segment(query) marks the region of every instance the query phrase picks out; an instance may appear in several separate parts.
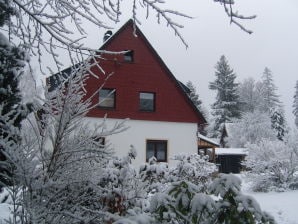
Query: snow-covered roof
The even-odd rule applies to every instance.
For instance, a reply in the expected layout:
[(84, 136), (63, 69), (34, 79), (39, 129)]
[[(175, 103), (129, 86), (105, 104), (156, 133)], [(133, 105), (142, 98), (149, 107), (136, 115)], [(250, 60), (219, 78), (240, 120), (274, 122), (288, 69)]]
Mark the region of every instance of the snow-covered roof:
[(211, 143), (215, 145), (219, 145), (217, 146), (221, 145), (214, 139), (212, 139), (200, 134), (198, 134), (198, 138), (206, 141)]
[(248, 153), (247, 149), (245, 148), (215, 148), (215, 155), (247, 155)]

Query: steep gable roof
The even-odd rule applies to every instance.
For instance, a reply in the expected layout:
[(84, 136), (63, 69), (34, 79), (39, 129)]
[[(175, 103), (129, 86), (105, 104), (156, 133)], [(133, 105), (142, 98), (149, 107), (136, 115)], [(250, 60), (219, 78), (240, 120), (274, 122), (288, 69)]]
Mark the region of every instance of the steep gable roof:
[(106, 40), (100, 48), (100, 50), (105, 50), (117, 37), (121, 33), (129, 26), (133, 27), (134, 31), (134, 35), (141, 38), (154, 56), (162, 67), (166, 70), (167, 75), (169, 76), (171, 80), (173, 80), (176, 86), (176, 87), (180, 93), (184, 98), (190, 107), (194, 110), (197, 115), (203, 122), (203, 123), (207, 124), (206, 120), (202, 114), (194, 104), (188, 95), (188, 89), (184, 84), (177, 80), (173, 74), (159, 55), (150, 43), (146, 37), (136, 24), (134, 22), (131, 18), (118, 30)]
[[(112, 44), (115, 39), (126, 29), (130, 26), (134, 28), (134, 34), (142, 39), (144, 44), (147, 46), (151, 53), (158, 62), (161, 67), (166, 71), (166, 73), (171, 80), (175, 83), (176, 88), (181, 95), (187, 103), (190, 106), (197, 116), (202, 122), (203, 123), (207, 123), (206, 119), (204, 117), (188, 96), (188, 88), (182, 83), (178, 81), (156, 51), (152, 46), (148, 40), (136, 24), (134, 24), (133, 20), (128, 20), (124, 25), (107, 39), (99, 49), (99, 50), (103, 51), (107, 48), (108, 48), (110, 44)], [(47, 78), (47, 84), (49, 88), (50, 91), (57, 87), (59, 84), (67, 79), (67, 75), (74, 69), (78, 66), (79, 66), (79, 63), (75, 65), (67, 68), (60, 72)]]

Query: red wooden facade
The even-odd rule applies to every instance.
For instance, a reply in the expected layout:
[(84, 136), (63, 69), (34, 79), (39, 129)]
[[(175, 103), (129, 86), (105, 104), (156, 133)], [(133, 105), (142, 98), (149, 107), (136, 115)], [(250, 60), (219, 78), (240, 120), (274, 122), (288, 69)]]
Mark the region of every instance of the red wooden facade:
[[(116, 89), (116, 105), (114, 109), (95, 108), (89, 112), (88, 116), (93, 117), (103, 117), (106, 113), (109, 118), (128, 118), (136, 120), (164, 121), (175, 122), (188, 122), (201, 124), (206, 122), (204, 118), (192, 103), (183, 89), (162, 60), (155, 51), (141, 31), (136, 26), (136, 36), (134, 32), (132, 20), (130, 20), (104, 43), (100, 50), (115, 51), (124, 51), (128, 50), (133, 52), (133, 62), (125, 62), (123, 54), (101, 54), (102, 59), (98, 62), (105, 72), (104, 75), (100, 70), (94, 66), (91, 71), (99, 75), (99, 80), (92, 76), (86, 81), (87, 97), (99, 89), (109, 74), (113, 73), (104, 84), (104, 88)], [(139, 110), (139, 92), (151, 92), (155, 93), (155, 110), (152, 112), (143, 112)], [(94, 102), (98, 102), (98, 97), (94, 97)]]

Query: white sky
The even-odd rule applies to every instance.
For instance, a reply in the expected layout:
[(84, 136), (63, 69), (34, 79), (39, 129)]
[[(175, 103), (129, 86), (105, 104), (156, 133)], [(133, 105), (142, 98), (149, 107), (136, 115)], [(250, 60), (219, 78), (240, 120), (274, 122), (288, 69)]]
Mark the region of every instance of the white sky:
[[(194, 17), (194, 19), (185, 19), (177, 18), (185, 27), (180, 31), (189, 46), (188, 50), (177, 37), (175, 38), (173, 31), (163, 23), (157, 26), (155, 14), (151, 13), (149, 20), (140, 17), (142, 24), (140, 28), (178, 80), (184, 82), (191, 80), (195, 85), (204, 104), (208, 108), (214, 101), (215, 92), (208, 89), (209, 82), (215, 80), (214, 67), (220, 56), (224, 54), (237, 75), (237, 82), (251, 76), (257, 80), (261, 78), (262, 73), (266, 65), (273, 72), (274, 80), (278, 88), (278, 92), (285, 107), (288, 123), (293, 122), (292, 107), (295, 83), (298, 78), (298, 0), (238, 0), (234, 9), (245, 15), (257, 15), (256, 19), (242, 22), (246, 28), (251, 29), (254, 33), (250, 35), (241, 30), (235, 25), (231, 25), (221, 5), (210, 0), (167, 0), (168, 8), (175, 9)], [(90, 47), (97, 48), (102, 45), (102, 37), (105, 31), (87, 27), (85, 28), (91, 33), (86, 42)], [(120, 24), (113, 25), (115, 31), (131, 17), (131, 12), (127, 7), (124, 11)], [(139, 13), (145, 13), (142, 9)]]

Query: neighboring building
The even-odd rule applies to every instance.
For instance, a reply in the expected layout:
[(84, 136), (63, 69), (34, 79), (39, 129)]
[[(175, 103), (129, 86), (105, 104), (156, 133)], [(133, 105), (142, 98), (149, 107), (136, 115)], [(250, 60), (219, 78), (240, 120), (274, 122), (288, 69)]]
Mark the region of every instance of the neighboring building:
[(243, 169), (241, 163), (244, 159), (247, 154), (247, 150), (244, 148), (215, 148), (215, 152), (216, 162), (219, 168), (219, 172), (224, 173), (241, 173), (239, 172)]
[[(173, 155), (183, 153), (198, 153), (197, 138), (198, 126), (207, 123), (203, 116), (188, 97), (183, 86), (179, 83), (143, 34), (137, 26), (135, 26), (131, 20), (124, 24), (113, 36), (109, 31), (109, 35), (100, 50), (112, 51), (116, 52), (123, 51), (127, 52), (123, 54), (101, 54), (98, 63), (105, 73), (97, 66), (92, 66), (91, 71), (99, 76), (98, 79), (92, 76), (86, 81), (85, 88), (87, 92), (85, 97), (89, 97), (97, 91), (103, 86), (99, 92), (98, 97), (94, 97), (94, 103), (99, 103), (98, 107), (91, 110), (87, 115), (87, 121), (91, 123), (99, 123), (106, 114), (108, 118), (106, 126), (111, 127), (116, 123), (126, 118), (130, 118), (126, 123), (129, 129), (121, 133), (109, 136), (105, 140), (106, 144), (110, 142), (115, 151), (117, 156), (122, 156), (126, 155), (132, 144), (138, 153), (135, 163), (137, 166), (142, 164), (147, 161), (150, 157), (155, 156), (158, 161), (172, 163), (170, 159)], [(46, 83), (53, 85), (51, 87), (58, 84), (49, 78)]]
[(215, 148), (221, 147), (220, 146), (220, 144), (215, 140), (207, 137), (201, 134), (198, 134), (198, 150), (200, 154), (200, 151), (203, 151), (204, 154), (209, 156), (209, 161), (211, 162), (215, 162)]

